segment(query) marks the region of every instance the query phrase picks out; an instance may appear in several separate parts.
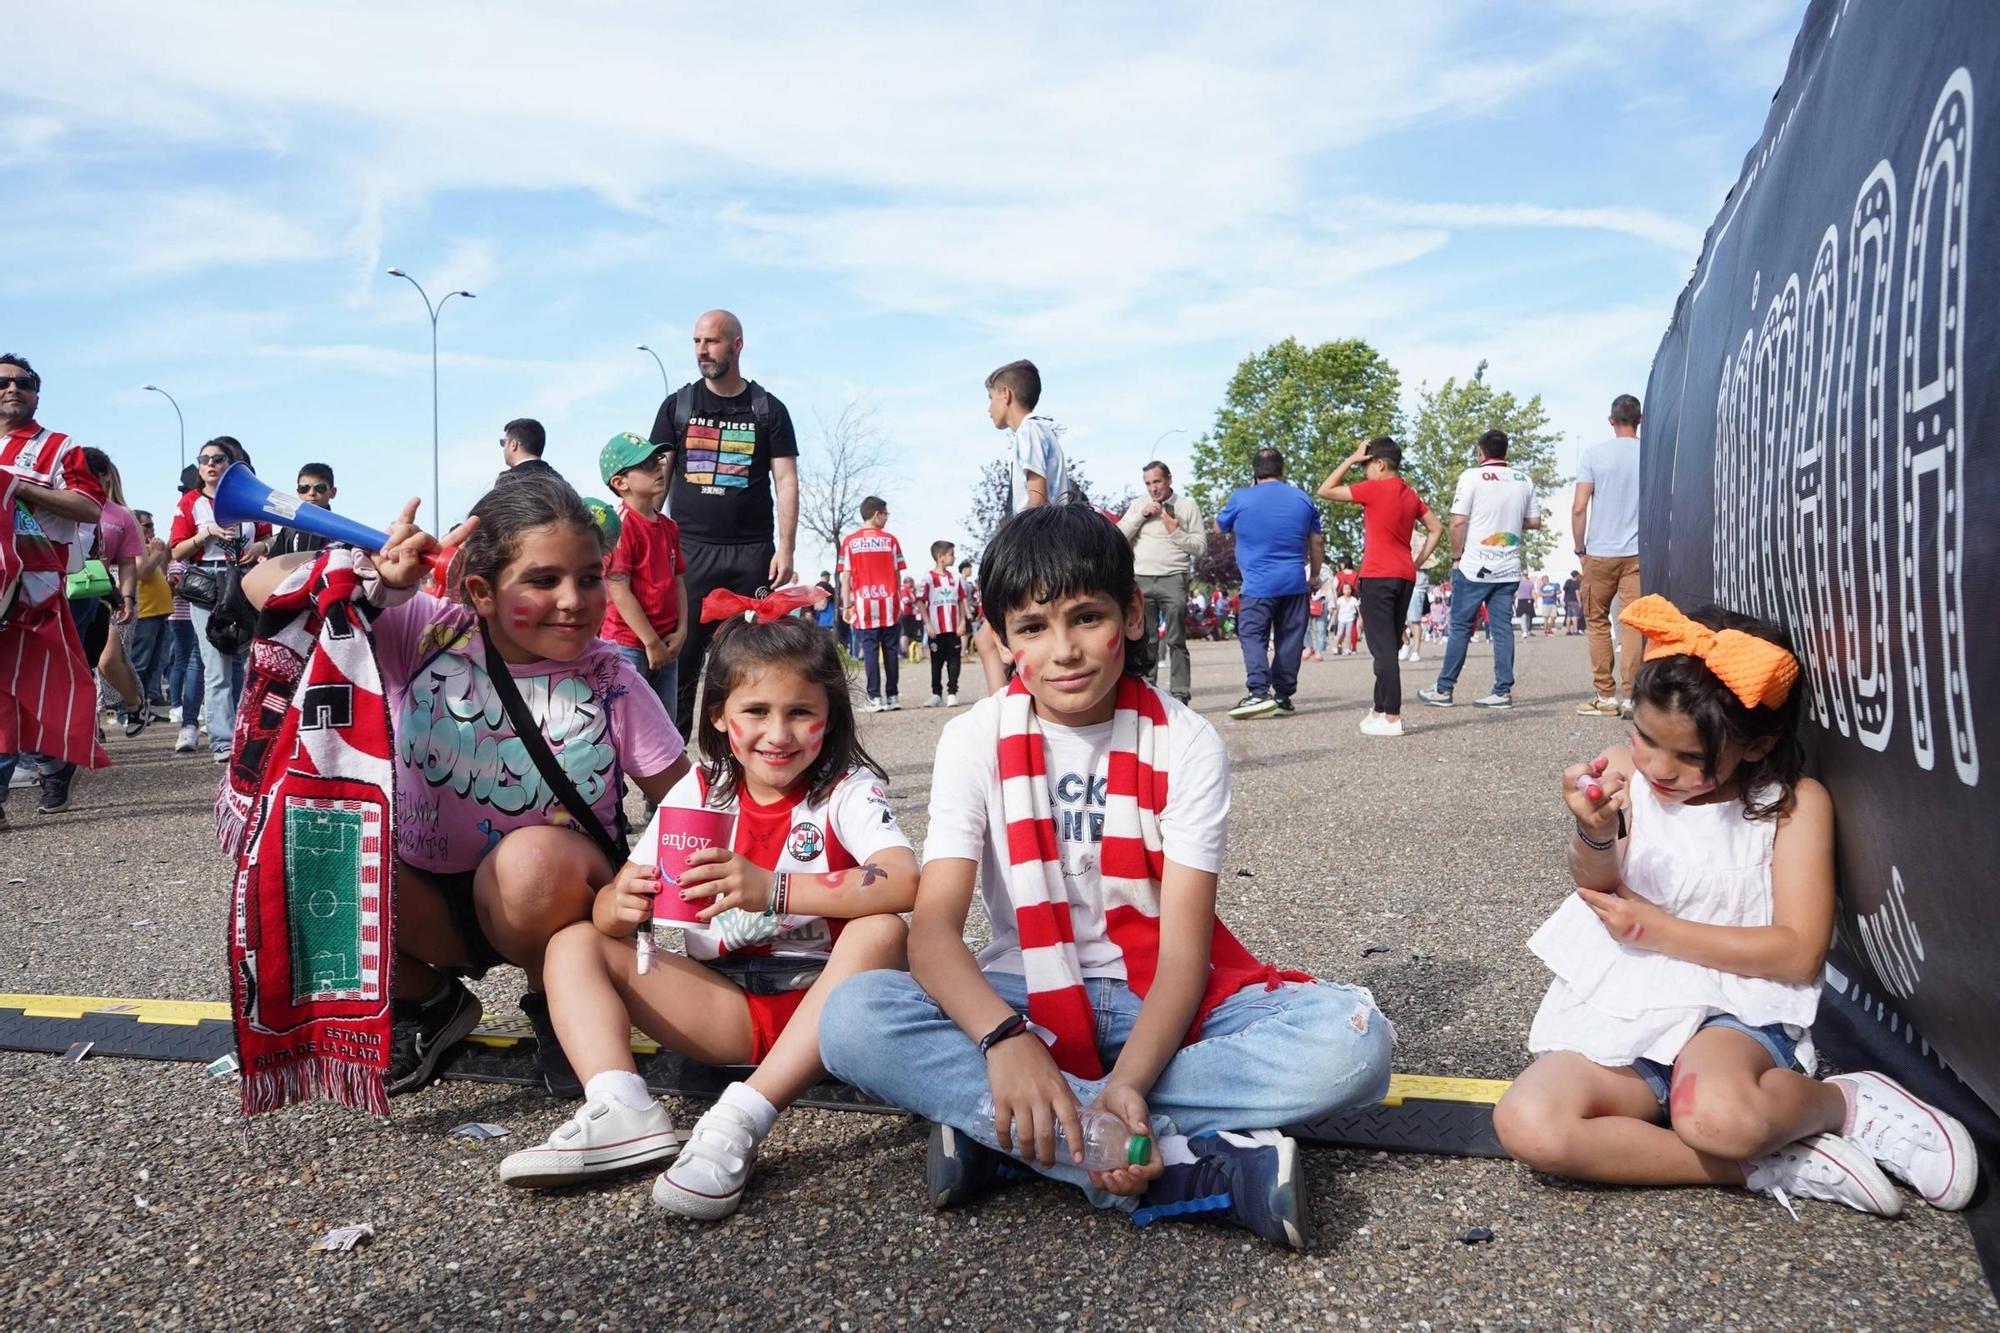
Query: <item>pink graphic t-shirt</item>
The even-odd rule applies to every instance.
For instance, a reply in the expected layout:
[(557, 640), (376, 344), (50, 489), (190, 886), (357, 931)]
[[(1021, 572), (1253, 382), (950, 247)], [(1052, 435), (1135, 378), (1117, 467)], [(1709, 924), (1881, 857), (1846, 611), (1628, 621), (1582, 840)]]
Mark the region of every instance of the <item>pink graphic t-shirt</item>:
[[(388, 692), (396, 740), (397, 855), (420, 869), (452, 874), (474, 869), (508, 831), (532, 825), (574, 823), (517, 737), (488, 675), (476, 618), (469, 608), (421, 592), (379, 614), (373, 636)], [(611, 645), (595, 639), (576, 661), (510, 664), (509, 672), (563, 770), (609, 831), (613, 828), (625, 776), (646, 777), (666, 771), (684, 751), (683, 741), (656, 695)]]

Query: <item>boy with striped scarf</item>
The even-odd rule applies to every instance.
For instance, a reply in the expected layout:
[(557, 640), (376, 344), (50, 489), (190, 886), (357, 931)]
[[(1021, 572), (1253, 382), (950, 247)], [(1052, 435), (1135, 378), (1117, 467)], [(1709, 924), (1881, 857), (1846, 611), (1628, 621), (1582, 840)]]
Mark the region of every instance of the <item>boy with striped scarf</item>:
[[(833, 1074), (933, 1120), (926, 1186), (936, 1207), (953, 1207), (1032, 1169), (1083, 1188), (1096, 1206), (1125, 1210), (1137, 1224), (1183, 1215), (1233, 1222), (1281, 1244), (1305, 1248), (1309, 1214), (1297, 1146), (1275, 1128), (1381, 1098), (1387, 1087), (1392, 1031), (1367, 992), (1259, 963), (1213, 914), (1229, 804), (1228, 755), (1206, 720), (1144, 681), (1146, 622), (1128, 545), (1116, 528), (1087, 506), (1052, 506), (1019, 513), (999, 528), (983, 557), (978, 586), (1013, 675), (1007, 688), (946, 725), (934, 771), (925, 862), (910, 932), (910, 974), (880, 971), (854, 976), (830, 997), (821, 1024), (822, 1061)], [(1155, 1144), (1146, 1164), (1094, 1172), (1054, 1148), (1056, 1126), (1080, 1145), (1079, 1107), (1108, 1111)], [(976, 883), (993, 940), (975, 959), (962, 937)]]

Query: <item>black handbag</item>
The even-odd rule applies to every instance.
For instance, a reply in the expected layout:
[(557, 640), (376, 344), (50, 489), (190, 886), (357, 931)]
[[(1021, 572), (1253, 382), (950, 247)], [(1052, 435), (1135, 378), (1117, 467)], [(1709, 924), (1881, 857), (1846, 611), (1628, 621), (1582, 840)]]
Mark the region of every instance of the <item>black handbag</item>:
[(233, 564), (217, 570), (207, 571), (214, 576), (216, 587), (216, 601), (210, 605), (210, 612), (204, 632), (209, 643), (225, 657), (233, 657), (247, 648), (255, 636), (256, 610), (241, 589), (241, 567)]
[(176, 594), (191, 605), (212, 608), (219, 603), (221, 590), (217, 569), (191, 564), (182, 573), (174, 589)]
[(622, 799), (616, 807), (616, 833), (608, 831), (561, 767), (540, 728), (527, 707), (503, 659), (494, 648), (482, 620), (481, 636), (488, 674), (509, 721), (539, 773), (577, 825), (604, 854), (614, 874), (630, 858)]

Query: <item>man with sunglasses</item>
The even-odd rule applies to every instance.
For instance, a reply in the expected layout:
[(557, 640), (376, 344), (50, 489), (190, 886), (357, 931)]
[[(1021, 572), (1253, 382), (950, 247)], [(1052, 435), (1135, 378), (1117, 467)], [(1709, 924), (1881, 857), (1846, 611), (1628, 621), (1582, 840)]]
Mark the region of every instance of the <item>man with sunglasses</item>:
[[(308, 463), (299, 470), (297, 481), (297, 494), (300, 501), (330, 510), (332, 500), (337, 493), (332, 467), (323, 463)], [(271, 544), (270, 555), (275, 556), (319, 550), (329, 538), (297, 528), (285, 527)]]
[(106, 492), (79, 447), (67, 434), (50, 431), (36, 421), (41, 380), (25, 357), (0, 353), (0, 491), (12, 500), (0, 514), (9, 529), (2, 535), (9, 545), (0, 563), (13, 586), (0, 590), (0, 831), (7, 825), (3, 802), (21, 749), (39, 748), (54, 766), (44, 770), (38, 814), (66, 809), (70, 784), (79, 761), (94, 767), (105, 761), (96, 741), (95, 691), (91, 672), (64, 595), (66, 575), (79, 569), (92, 540)]

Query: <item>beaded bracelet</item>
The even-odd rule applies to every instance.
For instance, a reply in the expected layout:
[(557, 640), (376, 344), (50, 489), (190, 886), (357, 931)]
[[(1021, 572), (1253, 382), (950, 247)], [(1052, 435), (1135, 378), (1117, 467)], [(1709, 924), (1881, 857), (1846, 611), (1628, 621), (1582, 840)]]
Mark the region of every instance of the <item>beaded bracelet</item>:
[(1600, 841), (1593, 838), (1586, 832), (1579, 820), (1575, 829), (1575, 835), (1580, 842), (1590, 849), (1602, 852), (1612, 850), (1615, 845), (1616, 838)]

